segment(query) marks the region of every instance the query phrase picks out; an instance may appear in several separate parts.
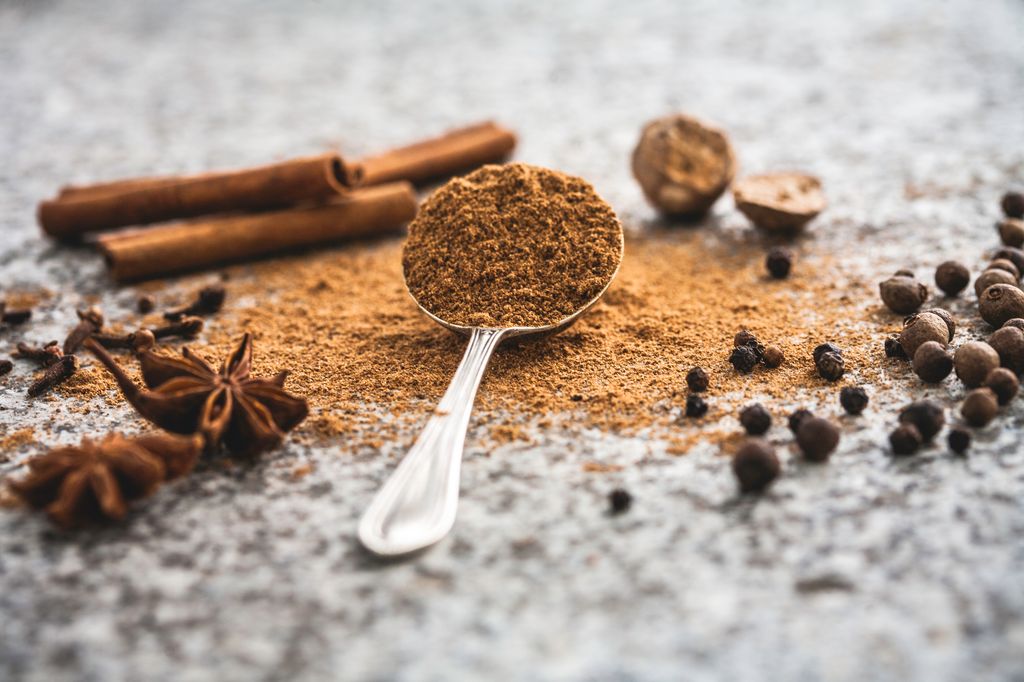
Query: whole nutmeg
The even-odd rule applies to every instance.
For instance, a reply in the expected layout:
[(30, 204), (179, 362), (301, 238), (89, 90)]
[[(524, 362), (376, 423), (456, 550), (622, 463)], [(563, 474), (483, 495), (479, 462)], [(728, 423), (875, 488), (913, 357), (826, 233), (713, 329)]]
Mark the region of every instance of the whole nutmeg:
[(772, 419), (770, 414), (760, 403), (755, 403), (745, 407), (740, 413), (739, 421), (748, 434), (758, 436), (767, 432), (771, 425)]
[(935, 275), (935, 282), (939, 289), (949, 296), (957, 296), (969, 284), (970, 278), (970, 273), (967, 267), (956, 261), (949, 260), (942, 263), (937, 267)]
[(929, 341), (934, 341), (944, 346), (948, 344), (948, 326), (942, 318), (933, 313), (922, 313), (908, 318), (899, 337), (900, 344), (908, 357), (913, 358), (918, 348), (923, 344)]
[(918, 429), (912, 424), (908, 423), (904, 423), (891, 432), (889, 439), (890, 444), (895, 455), (903, 456), (910, 455), (917, 451), (922, 445), (923, 439)]
[(649, 202), (660, 211), (671, 216), (695, 216), (705, 213), (722, 194), (733, 180), (736, 170), (736, 159), (728, 138), (724, 132), (693, 117), (681, 114), (675, 114), (651, 121), (644, 128), (632, 157), (632, 170)]
[(1007, 259), (1014, 263), (1019, 272), (1024, 272), (1024, 251), (1020, 248), (1009, 246), (1003, 246), (996, 251), (993, 255), (993, 259)]
[(1024, 317), (1024, 293), (1014, 284), (994, 284), (984, 290), (979, 300), (979, 311), (982, 318), (992, 326), (997, 328), (1002, 326), (1008, 319)]
[(988, 270), (995, 269), (1004, 270), (1008, 272), (1012, 275), (1019, 281), (1020, 279), (1020, 272), (1013, 262), (1008, 259), (1002, 258), (996, 258), (984, 269)]
[(929, 341), (922, 344), (915, 352), (912, 363), (913, 370), (921, 380), (930, 383), (938, 383), (947, 377), (953, 369), (954, 360), (943, 344), (933, 341)]
[(1012, 401), (1019, 391), (1020, 385), (1016, 374), (1004, 367), (998, 367), (990, 372), (984, 381), (984, 386), (992, 390), (995, 394), (1000, 405), (1005, 405)]
[(969, 392), (961, 405), (961, 414), (967, 423), (976, 427), (983, 427), (993, 420), (998, 412), (998, 400), (996, 395), (990, 388), (978, 388)]
[(946, 324), (948, 331), (948, 341), (952, 341), (955, 335), (956, 327), (956, 323), (951, 313), (944, 309), (938, 308), (931, 308), (921, 312), (931, 313), (940, 317)]
[(1004, 284), (1016, 286), (1017, 282), (1017, 278), (1011, 273), (1001, 269), (988, 269), (981, 273), (975, 281), (974, 288), (976, 295), (980, 298), (982, 294), (987, 288), (996, 284)]
[(910, 404), (901, 411), (899, 418), (900, 424), (912, 424), (919, 432), (924, 442), (930, 442), (944, 425), (944, 412), (938, 404), (930, 400), (921, 400)]
[(801, 421), (796, 433), (796, 441), (806, 460), (814, 462), (822, 462), (827, 460), (838, 444), (840, 436), (839, 429), (829, 421), (822, 418), (810, 416)]
[(776, 368), (782, 365), (785, 359), (784, 353), (780, 347), (776, 345), (769, 345), (765, 347), (762, 360), (766, 367), (771, 368)]
[(799, 230), (822, 211), (827, 204), (819, 178), (807, 174), (791, 172), (776, 172), (745, 177), (734, 184), (733, 193), (736, 206), (755, 226), (763, 230), (789, 232)]
[(1017, 191), (1008, 191), (1003, 196), (1000, 203), (1002, 209), (1007, 216), (1014, 218), (1024, 218), (1024, 193)]
[(954, 357), (954, 364), (957, 375), (966, 386), (974, 388), (983, 384), (985, 379), (992, 370), (1000, 366), (1000, 358), (996, 350), (987, 343), (980, 341), (972, 341), (963, 344), (956, 351)]
[(1002, 366), (1017, 374), (1024, 373), (1024, 331), (1017, 327), (1004, 325), (989, 336), (988, 343), (998, 354)]
[(911, 277), (900, 275), (896, 275), (879, 283), (879, 289), (881, 298), (884, 304), (893, 312), (906, 315), (917, 311), (927, 298), (928, 294), (927, 286)]
[(838, 353), (829, 351), (822, 354), (818, 357), (816, 364), (817, 371), (821, 377), (828, 381), (836, 381), (843, 376), (845, 369), (845, 363), (843, 357)]
[(732, 461), (732, 469), (738, 481), (741, 492), (746, 493), (762, 492), (773, 481), (777, 478), (781, 470), (780, 463), (771, 445), (762, 439), (754, 438), (746, 441), (735, 454)]

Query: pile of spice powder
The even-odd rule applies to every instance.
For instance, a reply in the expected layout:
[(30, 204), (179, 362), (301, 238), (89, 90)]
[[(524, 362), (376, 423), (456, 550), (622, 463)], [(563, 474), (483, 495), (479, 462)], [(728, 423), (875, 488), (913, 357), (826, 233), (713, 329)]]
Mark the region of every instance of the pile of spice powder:
[(411, 225), (402, 258), (405, 280), (411, 293), (423, 307), (441, 319), (460, 326), (497, 327), (542, 327), (560, 322), (593, 300), (608, 285), (621, 261), (623, 245), (622, 229), (613, 211), (585, 180), (526, 164), (488, 165), (466, 176), (453, 179), (434, 193), (423, 205)]
[[(598, 305), (569, 329), (556, 336), (502, 346), (495, 354), (478, 396), (473, 419), (491, 443), (528, 439), (532, 430), (554, 425), (563, 430), (594, 428), (622, 434), (649, 433), (670, 443), (670, 452), (683, 453), (698, 441), (721, 442), (741, 431), (733, 417), (746, 403), (760, 399), (780, 420), (795, 404), (839, 414), (838, 392), (842, 385), (870, 384), (875, 405), (887, 389), (894, 393), (909, 372), (906, 363), (883, 358), (878, 328), (893, 323), (874, 300), (872, 281), (844, 276), (829, 258), (800, 252), (797, 268), (788, 280), (771, 280), (763, 268), (763, 247), (723, 234), (689, 230), (651, 230), (627, 235), (627, 254), (618, 277)], [(298, 432), (315, 441), (336, 443), (347, 452), (412, 441), (447, 386), (464, 349), (465, 339), (428, 320), (416, 307), (401, 281), (401, 241), (392, 239), (230, 269), (231, 300), (251, 302), (249, 307), (228, 307), (208, 326), (207, 343), (190, 345), (206, 358), (222, 357), (245, 329), (256, 333), (254, 373), (289, 367), (288, 389), (309, 399), (312, 416)], [(782, 347), (788, 359), (781, 367), (739, 375), (727, 361), (734, 333), (743, 327)], [(710, 373), (709, 414), (700, 420), (678, 419), (686, 396), (685, 373), (697, 364)], [(817, 376), (811, 356), (815, 345), (831, 340), (843, 348), (848, 370), (841, 382), (829, 383)]]

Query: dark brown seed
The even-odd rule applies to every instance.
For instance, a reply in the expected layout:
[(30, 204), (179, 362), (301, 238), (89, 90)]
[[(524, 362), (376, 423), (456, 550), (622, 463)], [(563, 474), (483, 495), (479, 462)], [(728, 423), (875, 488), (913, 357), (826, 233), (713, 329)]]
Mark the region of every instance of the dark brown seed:
[(869, 399), (868, 395), (864, 388), (859, 386), (853, 387), (848, 386), (842, 388), (840, 392), (840, 404), (847, 413), (853, 415), (860, 415), (868, 405)]
[(784, 353), (780, 347), (776, 345), (770, 345), (765, 348), (762, 360), (766, 367), (771, 368), (776, 368), (782, 365), (785, 359)]
[(990, 372), (984, 381), (984, 386), (992, 390), (995, 394), (1000, 405), (1005, 405), (1012, 401), (1019, 391), (1019, 381), (1016, 375), (1012, 372), (1004, 367), (998, 367)]
[[(948, 332), (948, 341), (952, 341), (955, 335), (956, 327), (956, 322), (951, 313), (944, 309), (938, 308), (932, 308), (921, 312), (931, 313), (941, 318), (946, 325)], [(909, 319), (911, 318), (905, 318), (905, 324)]]
[(901, 344), (897, 335), (889, 335), (884, 342), (884, 347), (885, 355), (890, 358), (906, 360), (909, 359)]
[(974, 288), (976, 295), (980, 298), (986, 289), (996, 284), (1001, 284), (1010, 285), (1015, 287), (1017, 284), (1017, 278), (1009, 272), (999, 269), (989, 269), (981, 273), (975, 281)]
[(970, 278), (970, 273), (967, 267), (956, 261), (945, 261), (936, 268), (935, 281), (939, 289), (949, 296), (957, 296), (969, 284)]
[(104, 321), (103, 313), (98, 307), (93, 306), (85, 310), (76, 311), (79, 321), (77, 325), (68, 333), (63, 345), (63, 353), (67, 356), (74, 353), (88, 337), (102, 328)]
[(686, 382), (690, 391), (697, 392), (703, 392), (707, 390), (709, 385), (709, 378), (705, 370), (700, 367), (692, 367), (686, 375)]
[(788, 419), (788, 426), (791, 432), (796, 434), (804, 420), (808, 418), (813, 417), (813, 413), (809, 410), (801, 408), (792, 413)]
[(744, 408), (740, 413), (739, 420), (741, 424), (748, 434), (755, 436), (761, 435), (768, 431), (772, 422), (771, 414), (759, 403), (755, 403)]
[(879, 284), (880, 295), (883, 302), (893, 312), (906, 315), (914, 312), (919, 309), (926, 299), (928, 294), (927, 286), (911, 277), (901, 275), (892, 277)]
[(76, 356), (72, 355), (65, 355), (57, 362), (47, 367), (42, 376), (31, 385), (28, 390), (29, 397), (36, 397), (44, 393), (72, 376), (79, 369), (79, 362)]
[(28, 321), (31, 317), (32, 313), (31, 309), (10, 309), (0, 308), (0, 319), (4, 324), (13, 325), (19, 325)]
[(26, 359), (35, 362), (42, 367), (48, 367), (54, 364), (60, 360), (63, 354), (61, 349), (56, 341), (53, 341), (41, 347), (33, 346), (23, 342), (19, 342), (12, 356), (18, 359)]
[(734, 337), (734, 347), (749, 346), (755, 346), (759, 343), (756, 337), (752, 332), (744, 329), (736, 333)]
[(793, 261), (793, 254), (789, 249), (778, 247), (770, 250), (766, 258), (766, 267), (771, 276), (776, 279), (784, 279), (789, 275)]
[(1024, 331), (1024, 319), (1020, 318), (1013, 318), (1007, 321), (1001, 326), (1006, 327), (1015, 327)]
[(631, 494), (627, 490), (620, 488), (612, 490), (609, 494), (609, 505), (610, 511), (613, 515), (623, 513), (629, 510), (632, 504), (633, 499)]
[(155, 309), (155, 299), (152, 295), (144, 294), (139, 296), (136, 303), (137, 311), (141, 314), (147, 314), (151, 312)]
[(915, 353), (912, 364), (913, 371), (923, 381), (930, 383), (938, 383), (947, 377), (954, 368), (954, 359), (942, 344), (933, 341), (929, 341), (921, 345)]
[(140, 329), (132, 334), (132, 350), (137, 353), (141, 353), (153, 349), (156, 344), (156, 338), (153, 332), (148, 329)]
[(924, 442), (930, 442), (943, 426), (945, 421), (942, 408), (934, 402), (929, 400), (921, 400), (910, 404), (902, 410), (899, 416), (900, 423), (913, 425), (919, 432)]
[(992, 257), (996, 259), (1003, 258), (1010, 260), (1014, 264), (1020, 272), (1024, 272), (1024, 250), (1015, 247), (1005, 246), (998, 249)]
[(912, 424), (904, 423), (891, 432), (889, 439), (892, 450), (895, 455), (904, 456), (913, 454), (921, 447), (923, 440), (919, 430)]
[(13, 370), (13, 362), (8, 359), (2, 359), (0, 362), (0, 377), (9, 373)]
[(947, 437), (947, 441), (950, 449), (955, 453), (961, 455), (965, 453), (969, 447), (971, 442), (971, 434), (965, 429), (957, 427), (950, 430)]
[(161, 327), (149, 330), (153, 335), (155, 339), (158, 339), (176, 336), (189, 339), (194, 338), (201, 332), (204, 327), (204, 322), (201, 318), (195, 317), (185, 317), (176, 322), (172, 322)]
[(816, 417), (808, 417), (801, 422), (796, 435), (797, 443), (807, 460), (814, 462), (822, 462), (827, 460), (838, 444), (840, 436), (839, 429), (828, 420)]
[(981, 385), (992, 370), (1000, 366), (1000, 355), (989, 344), (981, 341), (971, 341), (960, 346), (953, 357), (957, 376), (967, 387), (974, 388)]
[(761, 439), (753, 438), (747, 440), (738, 450), (732, 460), (732, 469), (738, 481), (741, 492), (746, 493), (760, 492), (767, 488), (778, 476), (781, 470), (780, 463), (771, 445)]
[(984, 270), (992, 270), (994, 269), (1003, 270), (1013, 275), (1016, 280), (1020, 281), (1020, 272), (1011, 260), (1003, 258), (996, 258)]
[(979, 300), (979, 311), (983, 319), (995, 328), (1001, 327), (1007, 320), (1024, 317), (1024, 293), (1014, 284), (995, 284), (985, 289)]
[(708, 405), (706, 401), (698, 395), (695, 394), (691, 394), (687, 396), (685, 408), (685, 413), (687, 417), (694, 418), (698, 418), (704, 416), (708, 410)]
[(812, 353), (812, 357), (816, 365), (818, 363), (822, 355), (829, 352), (842, 356), (842, 350), (837, 346), (830, 342), (824, 343), (817, 345)]
[(1003, 211), (1007, 216), (1014, 218), (1024, 218), (1024, 193), (1017, 191), (1008, 191), (1003, 196), (1000, 203)]
[(998, 400), (995, 393), (990, 388), (978, 388), (969, 392), (961, 405), (961, 414), (967, 423), (975, 427), (982, 427), (988, 424), (998, 414)]
[(988, 338), (988, 343), (998, 354), (1001, 366), (1007, 368), (1018, 375), (1024, 372), (1024, 331), (1015, 326), (1009, 326), (1009, 321), (1004, 326), (992, 333)]
[(163, 313), (166, 320), (175, 321), (188, 316), (198, 316), (214, 314), (221, 309), (226, 297), (226, 289), (220, 285), (211, 285), (202, 288), (198, 293), (196, 299), (189, 304)]
[(912, 316), (906, 320), (904, 327), (899, 336), (901, 346), (908, 357), (913, 358), (918, 348), (923, 344), (929, 341), (934, 341), (944, 346), (948, 343), (948, 327), (945, 321), (936, 314), (927, 312)]
[(747, 346), (740, 346), (733, 349), (729, 357), (729, 361), (738, 372), (745, 373), (750, 373), (758, 363), (758, 357), (754, 350)]
[(907, 277), (912, 279), (917, 278), (915, 274), (912, 270), (906, 269), (899, 269), (893, 273), (893, 277)]
[(845, 362), (840, 354), (832, 352), (826, 352), (819, 357), (816, 366), (818, 372), (820, 376), (828, 381), (835, 381), (843, 376), (845, 369)]

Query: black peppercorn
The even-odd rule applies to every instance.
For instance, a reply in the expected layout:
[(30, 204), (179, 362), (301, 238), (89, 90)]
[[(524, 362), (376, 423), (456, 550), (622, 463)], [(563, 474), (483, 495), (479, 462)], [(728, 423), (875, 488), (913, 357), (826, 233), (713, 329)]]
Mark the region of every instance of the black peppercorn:
[(829, 421), (825, 419), (811, 416), (802, 420), (796, 434), (797, 443), (806, 459), (813, 462), (822, 462), (827, 460), (838, 444), (840, 436), (839, 429)]
[(950, 430), (947, 437), (948, 446), (954, 453), (962, 455), (966, 452), (970, 445), (971, 441), (971, 434), (965, 429), (957, 427)]
[(734, 348), (729, 357), (729, 361), (738, 372), (745, 373), (750, 373), (758, 363), (758, 357), (754, 350), (749, 346), (744, 345)]
[(780, 347), (776, 345), (769, 345), (764, 350), (762, 361), (767, 368), (776, 368), (782, 365), (785, 359), (784, 353)]
[(816, 363), (817, 370), (820, 376), (828, 381), (835, 381), (842, 377), (844, 373), (844, 360), (840, 354), (832, 352), (826, 352), (819, 356)]
[(685, 413), (687, 417), (694, 418), (698, 418), (704, 416), (708, 410), (708, 405), (706, 401), (698, 395), (691, 394), (687, 396), (685, 408)]
[(136, 304), (138, 312), (142, 314), (147, 314), (153, 311), (155, 307), (155, 299), (152, 295), (144, 294), (138, 297)]
[(697, 392), (703, 392), (707, 390), (709, 385), (709, 378), (705, 370), (700, 367), (694, 367), (686, 374), (686, 382), (690, 391)]
[(842, 350), (837, 346), (830, 342), (817, 345), (813, 351), (812, 356), (816, 365), (818, 363), (822, 355), (829, 352), (842, 356)]
[(996, 395), (1000, 405), (1005, 405), (1012, 401), (1019, 391), (1020, 386), (1017, 376), (1011, 371), (1003, 366), (990, 371), (984, 382), (984, 386), (992, 390)]
[(913, 424), (905, 423), (896, 428), (889, 436), (889, 441), (894, 454), (903, 456), (912, 454), (918, 450), (922, 444), (922, 437), (919, 431)]
[(813, 413), (809, 409), (801, 408), (792, 413), (788, 419), (788, 426), (791, 432), (796, 433), (804, 420), (810, 417), (813, 417)]
[(880, 295), (883, 302), (891, 311), (901, 314), (907, 314), (912, 313), (919, 309), (926, 299), (928, 294), (927, 286), (910, 276), (897, 274), (879, 284)]
[(910, 404), (902, 410), (899, 416), (900, 424), (911, 424), (917, 428), (924, 442), (930, 442), (941, 429), (944, 424), (944, 414), (942, 408), (934, 402), (929, 400), (921, 400)]
[(943, 345), (934, 341), (929, 341), (922, 344), (915, 353), (912, 363), (913, 370), (921, 380), (930, 383), (937, 383), (949, 376), (954, 366), (954, 358)]
[(741, 492), (746, 493), (762, 492), (779, 475), (781, 468), (779, 461), (771, 445), (761, 439), (754, 438), (746, 441), (738, 450), (732, 461), (732, 469), (738, 481)]
[(734, 337), (734, 347), (749, 346), (755, 346), (759, 343), (756, 337), (752, 332), (744, 329), (736, 333)]
[(746, 407), (740, 412), (739, 421), (748, 434), (756, 436), (764, 434), (770, 428), (772, 420), (768, 411), (759, 402)]
[(853, 387), (846, 386), (842, 388), (840, 392), (840, 404), (846, 412), (852, 415), (858, 415), (862, 413), (868, 404), (869, 398), (864, 388), (859, 386)]
[(1017, 191), (1008, 191), (1003, 196), (1000, 203), (1003, 211), (1008, 217), (1015, 218), (1024, 218), (1024, 193)]
[(969, 392), (961, 405), (961, 414), (970, 426), (981, 427), (985, 426), (994, 419), (998, 412), (998, 402), (996, 394), (990, 388), (978, 388)]
[(884, 345), (885, 355), (890, 358), (907, 360), (909, 359), (901, 344), (897, 335), (890, 335), (885, 340)]
[(789, 249), (778, 247), (770, 250), (766, 258), (766, 267), (772, 277), (776, 279), (784, 279), (789, 275), (793, 261), (793, 254)]
[(626, 489), (618, 488), (611, 491), (608, 495), (610, 511), (613, 514), (620, 514), (629, 510), (632, 504), (633, 497)]
[(935, 274), (935, 282), (939, 289), (949, 296), (956, 296), (964, 290), (969, 283), (970, 279), (970, 273), (967, 267), (956, 261), (945, 261), (937, 267)]

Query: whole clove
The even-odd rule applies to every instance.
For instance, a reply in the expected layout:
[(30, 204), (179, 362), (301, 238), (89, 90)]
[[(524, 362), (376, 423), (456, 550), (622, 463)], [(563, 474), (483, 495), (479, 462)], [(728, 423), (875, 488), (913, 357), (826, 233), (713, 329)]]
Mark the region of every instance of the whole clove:
[(865, 389), (860, 386), (850, 387), (852, 386), (842, 387), (840, 394), (840, 403), (843, 409), (850, 415), (860, 415), (866, 408), (869, 402), (869, 398)]
[(149, 330), (156, 339), (172, 337), (179, 337), (187, 339), (195, 338), (204, 329), (204, 321), (198, 317), (185, 317), (179, 320), (160, 327), (154, 328)]
[(79, 369), (79, 362), (77, 357), (73, 355), (63, 355), (59, 361), (47, 367), (42, 376), (31, 385), (28, 390), (29, 397), (36, 397), (48, 391), (71, 377)]
[(153, 331), (146, 329), (141, 329), (134, 332), (123, 334), (97, 333), (93, 334), (92, 338), (103, 347), (109, 349), (129, 349), (137, 353), (152, 349), (156, 343), (156, 337)]
[(732, 462), (732, 469), (737, 479), (741, 493), (754, 493), (763, 491), (778, 477), (781, 470), (781, 466), (772, 446), (762, 439), (754, 438), (747, 440), (739, 449), (734, 456)]
[(759, 403), (755, 403), (745, 407), (740, 413), (739, 418), (740, 423), (748, 434), (755, 436), (761, 435), (767, 432), (771, 426), (772, 420), (770, 413)]
[(194, 301), (186, 305), (164, 312), (164, 318), (170, 321), (177, 321), (187, 316), (199, 316), (215, 314), (220, 311), (223, 306), (226, 296), (226, 289), (220, 285), (210, 285), (200, 289)]
[(957, 296), (964, 290), (969, 283), (970, 279), (970, 273), (967, 267), (959, 262), (950, 260), (942, 263), (937, 267), (935, 274), (935, 280), (937, 287), (949, 296)]
[(41, 347), (22, 342), (17, 343), (15, 352), (11, 355), (18, 359), (25, 359), (35, 362), (41, 367), (48, 367), (58, 362), (64, 355), (56, 340), (54, 340)]
[(690, 391), (697, 392), (703, 392), (707, 390), (709, 385), (709, 378), (706, 371), (700, 367), (692, 367), (686, 375), (686, 382)]
[(63, 352), (65, 356), (71, 355), (80, 347), (83, 342), (93, 334), (101, 330), (104, 323), (104, 317), (102, 312), (96, 305), (84, 310), (75, 311), (80, 321), (68, 334), (63, 345)]

